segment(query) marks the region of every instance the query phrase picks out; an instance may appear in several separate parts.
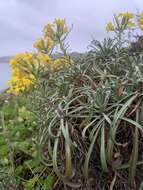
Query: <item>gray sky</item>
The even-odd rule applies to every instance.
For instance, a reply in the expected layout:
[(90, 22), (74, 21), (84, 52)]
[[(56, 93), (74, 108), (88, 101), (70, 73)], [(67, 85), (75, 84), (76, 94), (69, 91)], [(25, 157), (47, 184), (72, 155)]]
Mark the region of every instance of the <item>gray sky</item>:
[(16, 53), (23, 52), (27, 51), (32, 49), (33, 42), (39, 37), (41, 36), (41, 32), (44, 24), (52, 21), (56, 18), (66, 18), (69, 26), (73, 23), (74, 27), (71, 33), (68, 41), (70, 42), (72, 52), (73, 51), (84, 51), (89, 43), (93, 37), (100, 40), (105, 36), (105, 24), (112, 19), (112, 15), (119, 12), (126, 11), (132, 11), (136, 12), (138, 10), (143, 11), (143, 0), (0, 0), (0, 56), (5, 55), (12, 55)]

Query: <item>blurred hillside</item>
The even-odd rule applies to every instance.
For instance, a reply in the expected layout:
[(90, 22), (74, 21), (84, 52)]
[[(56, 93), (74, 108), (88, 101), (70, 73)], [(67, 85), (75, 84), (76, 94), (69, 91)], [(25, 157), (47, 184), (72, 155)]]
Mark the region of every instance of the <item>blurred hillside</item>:
[[(77, 58), (82, 57), (86, 55), (86, 53), (73, 52), (69, 54), (72, 56), (70, 57)], [(4, 56), (0, 57), (0, 63), (8, 63), (9, 61), (13, 56)], [(54, 60), (55, 59), (59, 57), (62, 57), (62, 54), (57, 54), (59, 55), (55, 54), (53, 56)]]
[(0, 63), (5, 63), (6, 61), (6, 63), (10, 61), (8, 60), (10, 60), (12, 56), (2, 56), (4, 57), (0, 57)]

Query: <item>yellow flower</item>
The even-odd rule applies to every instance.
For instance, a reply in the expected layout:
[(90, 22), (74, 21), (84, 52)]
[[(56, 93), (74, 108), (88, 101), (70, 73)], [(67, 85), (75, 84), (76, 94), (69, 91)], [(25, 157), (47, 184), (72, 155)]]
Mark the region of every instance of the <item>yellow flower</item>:
[(66, 24), (65, 20), (63, 19), (55, 19), (54, 23), (58, 26), (64, 27)]
[(106, 27), (106, 30), (107, 32), (114, 31), (114, 27), (112, 23), (113, 22), (109, 22)]
[(37, 39), (33, 46), (35, 46), (33, 47), (40, 51), (41, 50), (43, 49), (44, 45), (44, 40), (42, 38), (38, 38), (40, 39)]
[(41, 65), (46, 65), (44, 64), (52, 63), (52, 59), (49, 55), (42, 53), (38, 53), (37, 55), (37, 59), (40, 61)]
[(49, 24), (45, 25), (44, 30), (43, 28), (44, 36), (45, 38), (49, 38), (53, 41), (55, 42), (57, 39), (57, 34), (59, 38), (60, 35), (60, 37), (68, 32), (68, 28), (66, 24), (66, 21), (63, 19), (55, 19), (54, 23), (53, 24)]
[(143, 30), (143, 17), (139, 17), (138, 21), (138, 25), (141, 30)]
[(15, 59), (11, 59), (10, 61), (10, 65), (14, 67), (16, 67), (17, 63), (17, 60)]
[(10, 63), (12, 70), (12, 77), (10, 81), (9, 82), (10, 90), (9, 88), (8, 93), (12, 93), (17, 94), (26, 90), (32, 85), (36, 82), (35, 76), (31, 73), (30, 74), (30, 70), (28, 70), (29, 66), (29, 64), (35, 64), (33, 56), (33, 54), (29, 53), (25, 53), (21, 54), (17, 54), (14, 58), (11, 59)]
[(50, 50), (54, 47), (54, 41), (50, 38), (48, 37), (44, 39), (44, 43), (45, 49)]
[(135, 25), (134, 23), (129, 21), (127, 24), (127, 28), (130, 29), (136, 26)]
[(33, 48), (35, 48), (39, 51), (45, 50), (43, 51), (49, 52), (54, 46), (54, 42), (51, 38), (47, 37), (43, 38), (41, 38), (37, 39), (33, 46), (35, 47)]
[(13, 68), (17, 67), (18, 64), (22, 62), (31, 63), (32, 63), (33, 55), (34, 54), (28, 53), (24, 53), (22, 54), (18, 54), (13, 58), (10, 60), (10, 64), (12, 67)]
[(127, 20), (129, 20), (133, 18), (134, 18), (134, 14), (130, 12), (124, 12), (126, 13), (121, 13), (120, 12), (119, 17), (123, 17)]
[(28, 76), (20, 77), (20, 78), (16, 76), (15, 76), (10, 80), (9, 85), (10, 83), (10, 89), (6, 92), (9, 93), (13, 93), (17, 95), (18, 94), (26, 90), (32, 85), (34, 85), (35, 81), (36, 80), (34, 76)]
[(57, 30), (63, 34), (66, 34), (64, 33), (68, 32), (68, 28), (66, 24), (66, 21), (63, 19), (55, 19), (55, 21), (54, 22), (57, 28)]
[(43, 30), (44, 34), (44, 36), (50, 38), (54, 41), (55, 40), (55, 36), (54, 25), (52, 24), (48, 24), (46, 25), (45, 25)]
[(66, 68), (73, 64), (73, 60), (67, 57), (68, 58), (64, 57), (62, 58), (60, 58), (54, 61), (52, 65), (52, 66), (54, 70), (58, 70), (63, 67), (67, 67)]

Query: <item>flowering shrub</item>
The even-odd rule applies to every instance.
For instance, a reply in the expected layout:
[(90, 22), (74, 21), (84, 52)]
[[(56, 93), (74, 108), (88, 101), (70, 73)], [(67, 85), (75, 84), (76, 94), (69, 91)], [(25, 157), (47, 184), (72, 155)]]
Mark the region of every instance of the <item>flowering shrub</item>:
[(106, 31), (109, 32), (114, 32), (112, 31), (116, 32), (117, 30), (121, 30), (123, 31), (133, 29), (139, 29), (143, 30), (143, 13), (141, 13), (137, 15), (134, 14), (130, 12), (124, 12), (126, 13), (121, 13), (117, 15), (114, 16), (114, 22), (109, 22), (106, 27)]
[[(56, 71), (60, 69), (60, 68), (64, 66), (65, 67), (69, 66), (72, 62), (66, 51), (66, 48), (64, 43), (68, 33), (69, 32), (66, 24), (65, 20), (60, 19), (56, 19), (53, 23), (54, 24), (47, 24), (44, 28), (43, 33), (43, 37), (37, 40), (34, 44), (34, 48), (38, 49), (37, 50), (37, 53), (25, 53), (16, 55), (15, 57), (11, 59), (10, 63), (12, 70), (12, 78), (9, 83), (10, 87), (10, 88), (7, 93), (11, 93), (18, 94), (29, 89), (32, 86), (36, 85), (36, 82), (39, 76), (41, 70), (48, 69), (49, 67), (50, 71)], [(55, 60), (52, 56), (52, 53), (56, 47), (59, 47), (63, 54), (64, 55), (60, 58)]]
[[(12, 79), (10, 83), (10, 92), (22, 95), (16, 96), (8, 96), (12, 101), (6, 100), (0, 108), (1, 112), (0, 135), (0, 145), (2, 150), (0, 152), (0, 170), (2, 165), (3, 169), (1, 174), (6, 167), (7, 176), (12, 177), (10, 184), (14, 185), (14, 189), (25, 190), (42, 190), (46, 189), (51, 190), (91, 189), (91, 190), (112, 189), (116, 190), (131, 189), (142, 189), (142, 184), (143, 174), (142, 170), (143, 164), (143, 74), (143, 53), (133, 54), (129, 53), (129, 46), (125, 45), (126, 41), (130, 45), (126, 34), (142, 28), (142, 14), (137, 15), (127, 12), (114, 17), (114, 22), (107, 23), (107, 31), (112, 31), (115, 35), (112, 39), (108, 38), (101, 42), (95, 40), (90, 44), (91, 51), (84, 55), (83, 59), (75, 57), (74, 65), (70, 56), (68, 55), (65, 40), (69, 32), (66, 25), (65, 20), (58, 19), (44, 27), (43, 36), (35, 42), (36, 53), (26, 53), (15, 56), (11, 61), (12, 73)], [(53, 56), (58, 47), (63, 52), (61, 56)], [(5, 184), (7, 184), (6, 177), (2, 177)], [(28, 95), (24, 93), (20, 93), (29, 90)], [(1, 188), (1, 178), (0, 176), (0, 190)]]

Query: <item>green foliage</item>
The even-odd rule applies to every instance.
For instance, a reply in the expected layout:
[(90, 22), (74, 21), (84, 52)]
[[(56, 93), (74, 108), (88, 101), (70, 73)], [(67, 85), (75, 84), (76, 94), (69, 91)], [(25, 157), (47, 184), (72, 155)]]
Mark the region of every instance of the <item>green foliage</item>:
[(106, 39), (101, 43), (97, 41), (93, 41), (91, 45), (91, 49), (87, 56), (83, 56), (83, 59), (78, 59), (68, 67), (53, 71), (46, 69), (40, 76), (37, 83), (37, 87), (27, 94), (15, 97), (11, 97), (11, 100), (6, 101), (1, 108), (0, 143), (0, 160), (2, 171), (6, 168), (4, 175), (10, 176), (9, 182), (15, 185), (15, 188), (30, 190), (34, 189), (39, 190), (68, 189), (94, 189), (96, 185), (97, 189), (128, 189), (130, 188), (135, 189), (142, 188), (141, 180), (138, 176), (142, 176), (141, 169), (143, 165), (143, 161), (142, 157), (143, 153), (143, 87), (143, 54), (139, 54), (133, 55), (128, 53), (128, 50), (120, 40), (122, 30), (119, 30), (117, 38), (113, 39)]
[(42, 165), (37, 157), (37, 146), (36, 142), (37, 134), (37, 124), (35, 115), (29, 110), (30, 106), (29, 98), (28, 100), (25, 95), (17, 97), (13, 97), (10, 101), (6, 101), (3, 105), (1, 109), (0, 142), (1, 151), (0, 152), (0, 165), (1, 179), (0, 188), (5, 190), (8, 189), (20, 189), (25, 187), (27, 190), (36, 189), (41, 189), (41, 186), (45, 186), (45, 184), (49, 182), (49, 190), (52, 186), (55, 178), (54, 176), (50, 176), (48, 170)]
[[(55, 173), (63, 182), (69, 186), (78, 188), (84, 181), (82, 176), (77, 182), (74, 178), (78, 179), (81, 174), (88, 182), (92, 175), (91, 172), (93, 168), (92, 162), (96, 163), (102, 172), (109, 173), (115, 172), (119, 173), (128, 170), (128, 180), (130, 185), (135, 187), (135, 179), (137, 166), (143, 164), (138, 157), (143, 151), (139, 148), (142, 144), (142, 136), (143, 132), (142, 121), (142, 110), (141, 112), (143, 93), (142, 87), (143, 72), (142, 68), (143, 64), (143, 54), (133, 56), (128, 54), (127, 50), (118, 46), (118, 41), (107, 40), (102, 44), (95, 42), (92, 50), (87, 57), (83, 59), (81, 63), (77, 61), (73, 66), (68, 69), (50, 74), (48, 80), (43, 78), (39, 83), (38, 88), (33, 92), (32, 97), (33, 109), (37, 116), (39, 124), (38, 153), (42, 163), (46, 166), (52, 166)], [(42, 154), (43, 147), (47, 147), (46, 155)], [(81, 163), (77, 167), (78, 155), (80, 155)], [(110, 56), (107, 55), (110, 51)]]
[(139, 53), (143, 52), (143, 36), (137, 36), (137, 38), (136, 42), (132, 42), (130, 46), (130, 50), (129, 48), (130, 53), (135, 54), (141, 54)]

